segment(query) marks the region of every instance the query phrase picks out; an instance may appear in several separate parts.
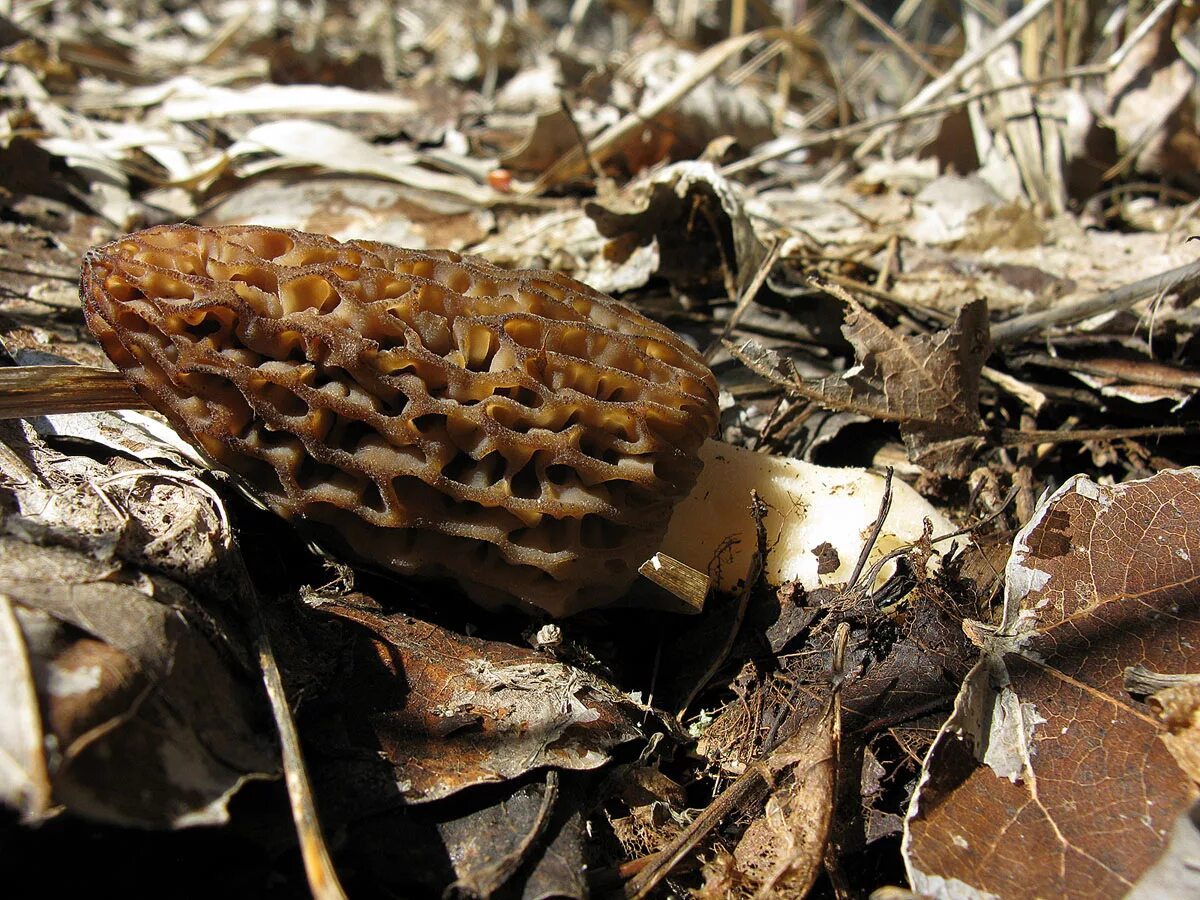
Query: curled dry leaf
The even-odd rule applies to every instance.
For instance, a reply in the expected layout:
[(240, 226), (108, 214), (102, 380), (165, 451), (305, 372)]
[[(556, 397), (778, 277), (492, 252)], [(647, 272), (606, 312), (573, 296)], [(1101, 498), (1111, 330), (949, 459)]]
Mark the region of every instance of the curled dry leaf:
[(1195, 665), (1194, 649), (1200, 642), (1200, 529), (1200, 469), (1167, 470), (1149, 479), (1104, 487), (1078, 475), (1045, 501), (1016, 539), (1008, 568), (1003, 623), (993, 635), (974, 627), (984, 653), (965, 680), (952, 715), (936, 739), (908, 814), (904, 851), (913, 886), (932, 897), (1026, 896), (1091, 897), (1124, 895), (1162, 851), (1176, 816), (1193, 798), (1196, 788), (1164, 742), (1163, 728), (1147, 706), (1132, 699), (1124, 689), (1124, 668), (1140, 665), (1159, 672), (1186, 672)]
[(986, 300), (976, 299), (962, 306), (951, 328), (929, 335), (907, 336), (887, 326), (846, 293), (837, 291), (848, 307), (843, 332), (856, 350), (858, 364), (846, 372), (814, 381), (803, 380), (779, 355), (752, 342), (734, 350), (736, 356), (760, 375), (801, 396), (832, 409), (847, 410), (880, 420), (898, 423), (912, 460), (948, 470), (961, 469), (984, 431), (979, 412), (979, 378), (990, 349)]
[(728, 280), (731, 294), (737, 294), (749, 282), (767, 252), (745, 210), (741, 188), (719, 174), (711, 163), (690, 161), (674, 164), (628, 186), (614, 197), (586, 203), (583, 207), (601, 234), (610, 239), (604, 256), (623, 262), (632, 259), (640, 265), (643, 276), (639, 284), (624, 284), (625, 289), (640, 286), (655, 275), (669, 279), (678, 288), (721, 284), (722, 277)]
[[(150, 503), (131, 480), (86, 457), (64, 457), (47, 450), (28, 427), (6, 422), (0, 432), (0, 476), (6, 485), (6, 500), (0, 511), (0, 683), (0, 756), (18, 762), (0, 777), (0, 800), (36, 820), (59, 808), (97, 820), (135, 827), (177, 827), (225, 822), (227, 801), (247, 779), (274, 776), (278, 763), (261, 699), (219, 622), (174, 581), (124, 563), (124, 558), (193, 579), (211, 575), (215, 560), (203, 537), (219, 541), (220, 521), (210, 508), (205, 516), (188, 505), (196, 500), (171, 491)], [(192, 536), (186, 547), (170, 547), (175, 518)], [(178, 552), (194, 557), (190, 563), (174, 555)]]
[(468, 816), (448, 822), (438, 828), (450, 851), (457, 877), (453, 887), (459, 895), (475, 897), (492, 897), (523, 865), (532, 867), (523, 886), (522, 897), (534, 900), (551, 897), (566, 900), (582, 900), (588, 896), (584, 849), (585, 835), (582, 797), (568, 781), (566, 791), (560, 790), (560, 773), (550, 770), (543, 782), (520, 786), (504, 801)]
[[(310, 600), (317, 610), (356, 624), (354, 664), (321, 719), (332, 740), (334, 721), (357, 748), (369, 746), (388, 769), (396, 791), (409, 803), (437, 800), (472, 785), (512, 779), (534, 768), (592, 769), (606, 763), (610, 748), (640, 735), (635, 722), (645, 713), (628, 696), (593, 675), (533, 651), (498, 642), (468, 637), (402, 614), (385, 614), (365, 595)], [(361, 752), (329, 745), (326, 752), (354, 757)]]
[(500, 162), (507, 168), (515, 172), (535, 172), (542, 171), (579, 143), (581, 131), (587, 124), (579, 122), (575, 111), (570, 112), (561, 105), (556, 104), (539, 110), (528, 132), (520, 144), (500, 158)]
[[(760, 91), (719, 78), (710, 78), (699, 83), (678, 102), (664, 109), (655, 120), (655, 125), (666, 135), (665, 152), (672, 159), (693, 159), (699, 157), (713, 140), (726, 136), (732, 137), (746, 152), (774, 137), (771, 109)], [(667, 92), (672, 82), (689, 74), (697, 63), (696, 56), (669, 45), (634, 58), (631, 62), (633, 78), (641, 82), (644, 95), (656, 96)], [(638, 154), (631, 146), (626, 152), (632, 161), (648, 166), (658, 160)]]
[[(636, 173), (664, 160), (687, 160), (699, 157), (713, 140), (727, 136), (748, 150), (774, 136), (771, 111), (758, 91), (711, 78), (699, 83), (680, 99), (646, 120), (641, 128), (624, 133), (614, 144), (601, 143), (601, 153), (607, 171)], [(552, 87), (538, 109), (535, 119), (520, 145), (501, 159), (506, 166), (520, 172), (542, 172), (580, 144), (581, 136), (590, 142), (606, 125), (610, 125), (620, 114), (609, 103), (597, 104), (580, 97), (569, 114), (557, 102), (560, 93)], [(616, 96), (635, 92), (652, 99), (671, 90), (671, 83), (694, 72), (695, 56), (671, 46), (637, 54), (606, 93)]]

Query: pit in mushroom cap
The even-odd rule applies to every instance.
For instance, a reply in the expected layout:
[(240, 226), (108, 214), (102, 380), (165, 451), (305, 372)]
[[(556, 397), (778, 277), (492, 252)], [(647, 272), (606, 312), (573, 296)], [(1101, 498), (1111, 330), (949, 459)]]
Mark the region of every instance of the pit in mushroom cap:
[(479, 258), (251, 226), (149, 228), (86, 254), (80, 290), (89, 327), (140, 395), (217, 464), (239, 475), (273, 510), (316, 527), (318, 535), (359, 559), (406, 574), (455, 578), (479, 602), (529, 604), (561, 617), (621, 596), (663, 535), (673, 504), (691, 488), (701, 467), (696, 451), (717, 422), (716, 383), (698, 355), (672, 332), (574, 280), (556, 273), (502, 270)]

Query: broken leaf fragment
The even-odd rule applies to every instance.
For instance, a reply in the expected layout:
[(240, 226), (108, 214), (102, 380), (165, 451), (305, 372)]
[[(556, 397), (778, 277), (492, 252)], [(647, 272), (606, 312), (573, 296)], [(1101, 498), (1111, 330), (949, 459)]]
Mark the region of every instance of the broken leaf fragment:
[(766, 764), (771, 773), (774, 787), (766, 802), (763, 815), (750, 823), (734, 850), (734, 867), (744, 889), (753, 887), (756, 897), (805, 898), (820, 871), (833, 818), (841, 724), (840, 710), (836, 699), (819, 714), (803, 722), (794, 734), (769, 757)]
[(934, 897), (1033, 896), (1084, 897), (1124, 895), (1162, 852), (1176, 817), (1193, 800), (1196, 785), (1175, 760), (1156, 715), (1124, 690), (1124, 668), (1139, 665), (1160, 672), (1189, 672), (1200, 637), (1200, 567), (1200, 469), (1168, 470), (1146, 480), (1106, 487), (1077, 475), (1045, 501), (1017, 537), (1008, 566), (1003, 622), (994, 633), (982, 625), (970, 628), (982, 650), (930, 752), (906, 821), (905, 860), (914, 889)]
[(984, 430), (979, 413), (979, 378), (990, 349), (987, 304), (982, 298), (963, 305), (950, 328), (931, 334), (909, 335), (888, 326), (845, 292), (833, 287), (828, 289), (848, 305), (842, 332), (855, 349), (857, 364), (842, 373), (815, 380), (802, 379), (788, 361), (752, 342), (730, 349), (738, 359), (767, 380), (828, 409), (853, 412), (876, 420), (898, 423), (911, 460), (950, 472), (962, 467)]

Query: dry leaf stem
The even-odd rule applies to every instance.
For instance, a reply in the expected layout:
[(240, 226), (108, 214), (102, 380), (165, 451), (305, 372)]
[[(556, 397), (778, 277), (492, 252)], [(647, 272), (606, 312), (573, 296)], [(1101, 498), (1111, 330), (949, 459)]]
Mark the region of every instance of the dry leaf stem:
[(0, 420), (61, 413), (88, 412), (121, 409), (143, 409), (148, 407), (119, 372), (90, 366), (49, 365), (37, 366), (0, 367)]
[(1049, 308), (1026, 314), (995, 325), (990, 329), (994, 345), (1012, 343), (1051, 326), (1074, 322), (1102, 313), (1124, 309), (1148, 297), (1186, 290), (1200, 283), (1200, 261), (1195, 261), (1099, 294), (1055, 304)]
[(289, 705), (280, 670), (271, 645), (267, 628), (257, 596), (250, 591), (256, 629), (255, 642), (260, 667), (279, 735), (286, 787), (309, 888), (315, 900), (345, 900), (346, 896), (337, 877), (317, 815), (316, 805), (301, 751), (299, 733)]

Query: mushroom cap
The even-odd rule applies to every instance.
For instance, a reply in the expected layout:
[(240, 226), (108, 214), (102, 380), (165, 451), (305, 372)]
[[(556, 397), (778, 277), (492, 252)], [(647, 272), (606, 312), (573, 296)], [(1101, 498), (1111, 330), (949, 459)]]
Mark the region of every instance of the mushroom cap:
[(275, 512), (309, 526), (316, 537), (359, 560), (409, 575), (453, 578), (478, 602), (534, 606), (559, 617), (611, 602), (627, 589), (640, 563), (657, 549), (675, 502), (690, 490), (701, 468), (696, 452), (717, 422), (717, 385), (698, 354), (670, 331), (573, 279), (548, 271), (505, 271), (480, 258), (261, 227), (173, 225), (138, 232), (85, 255), (80, 290), (89, 327), (141, 396), (216, 464), (237, 475)]

